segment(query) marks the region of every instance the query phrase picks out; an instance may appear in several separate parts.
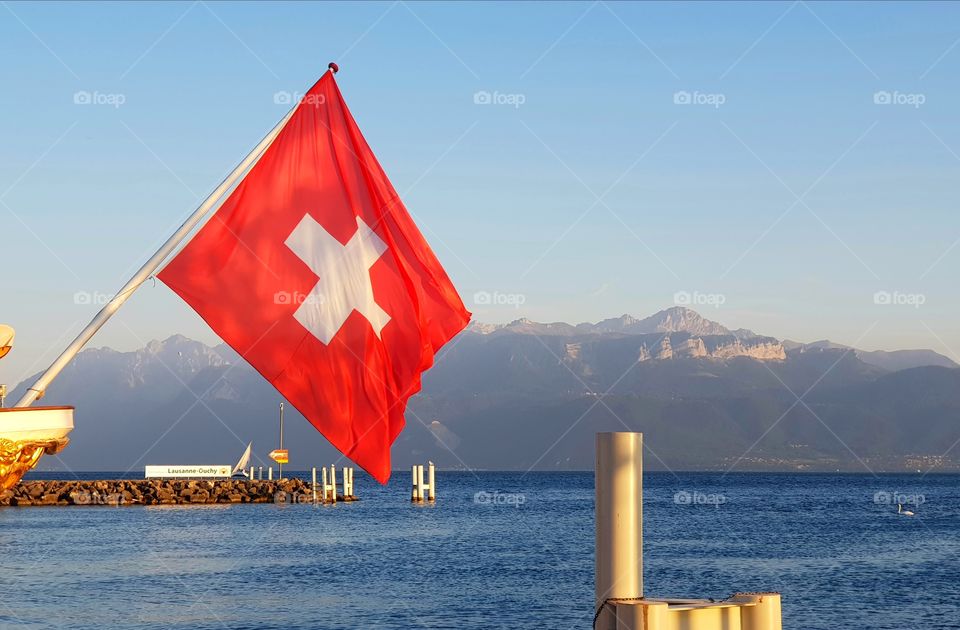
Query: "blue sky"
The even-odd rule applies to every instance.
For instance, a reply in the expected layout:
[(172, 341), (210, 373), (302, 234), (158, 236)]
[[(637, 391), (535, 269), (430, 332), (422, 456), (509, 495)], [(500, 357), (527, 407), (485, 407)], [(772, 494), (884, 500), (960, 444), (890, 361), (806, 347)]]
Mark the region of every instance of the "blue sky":
[[(98, 308), (76, 301), (78, 291), (95, 301), (115, 291), (286, 110), (282, 94), (306, 90), (333, 59), (342, 64), (338, 82), (362, 130), (478, 320), (498, 322), (524, 317), (542, 321), (592, 321), (625, 313), (645, 316), (689, 296), (699, 312), (726, 325), (804, 341), (826, 338), (870, 349), (930, 347), (960, 360), (960, 302), (955, 287), (960, 255), (956, 184), (960, 170), (959, 5), (782, 3), (731, 4), (507, 3), (261, 4), (257, 3), (7, 4), (0, 6), (0, 138), (0, 208), (4, 271), (0, 319), (18, 328), (18, 348), (0, 364), (0, 382), (14, 383), (45, 366)], [(129, 350), (177, 332), (212, 343), (217, 339), (175, 295), (159, 283), (144, 286), (92, 343)], [(504, 304), (475, 304), (476, 292), (494, 293)], [(877, 291), (888, 291), (899, 304), (876, 304)]]

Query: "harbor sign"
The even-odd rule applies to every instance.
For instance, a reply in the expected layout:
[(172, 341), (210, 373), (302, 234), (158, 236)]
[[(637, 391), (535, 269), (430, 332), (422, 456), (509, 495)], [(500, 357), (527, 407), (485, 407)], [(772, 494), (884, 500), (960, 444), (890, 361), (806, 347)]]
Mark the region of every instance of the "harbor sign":
[(289, 463), (289, 454), (287, 449), (275, 449), (269, 453), (269, 457), (279, 464), (284, 464)]
[(232, 471), (232, 467), (228, 465), (176, 465), (172, 466), (162, 465), (147, 465), (145, 468), (145, 478), (227, 478), (231, 477)]

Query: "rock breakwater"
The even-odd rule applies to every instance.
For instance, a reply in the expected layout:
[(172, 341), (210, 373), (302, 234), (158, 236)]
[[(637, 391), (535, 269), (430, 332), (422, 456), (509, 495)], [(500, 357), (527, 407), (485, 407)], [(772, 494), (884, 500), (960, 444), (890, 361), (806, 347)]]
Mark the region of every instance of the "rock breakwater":
[[(111, 506), (267, 503), (313, 503), (313, 492), (309, 482), (296, 478), (270, 481), (239, 479), (190, 480), (186, 479), (104, 480), (83, 480), (69, 481), (59, 480), (27, 481), (0, 493), (0, 506), (83, 506), (104, 505)], [(338, 501), (353, 501), (357, 498), (337, 496)]]

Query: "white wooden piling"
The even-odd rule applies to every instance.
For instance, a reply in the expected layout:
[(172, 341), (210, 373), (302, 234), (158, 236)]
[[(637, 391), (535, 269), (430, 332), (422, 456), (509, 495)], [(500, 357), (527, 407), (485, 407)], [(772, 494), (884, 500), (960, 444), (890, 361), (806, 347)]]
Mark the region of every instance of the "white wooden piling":
[(353, 467), (343, 467), (343, 478), (342, 482), (343, 488), (343, 498), (346, 500), (354, 498), (353, 483)]
[(603, 604), (609, 599), (643, 598), (642, 514), (642, 434), (633, 432), (612, 432), (596, 434), (595, 505), (595, 607), (601, 609), (594, 627), (601, 630), (615, 630), (617, 622), (615, 611)]
[(435, 468), (432, 462), (428, 462), (427, 473), (427, 481), (424, 479), (424, 465), (413, 465), (411, 469), (412, 484), (411, 495), (411, 502), (419, 503), (427, 500), (431, 502), (435, 501)]
[(414, 464), (411, 469), (411, 477), (412, 481), (411, 490), (411, 502), (418, 502), (418, 489), (419, 491), (417, 480), (417, 466)]
[(264, 467), (260, 466), (258, 472), (258, 480), (263, 480), (263, 468)]
[(313, 503), (316, 504), (317, 502), (317, 471), (316, 467), (312, 467), (312, 489)]
[(251, 480), (251, 481), (255, 479), (254, 472), (254, 466), (250, 466), (249, 473), (249, 480)]
[(431, 502), (435, 502), (436, 498), (435, 489), (435, 466), (432, 462), (428, 462), (428, 500)]
[(336, 469), (334, 464), (330, 464), (330, 469), (331, 493), (331, 502), (336, 504), (337, 498), (337, 482)]
[(268, 469), (268, 480), (273, 480), (273, 469), (271, 465)]

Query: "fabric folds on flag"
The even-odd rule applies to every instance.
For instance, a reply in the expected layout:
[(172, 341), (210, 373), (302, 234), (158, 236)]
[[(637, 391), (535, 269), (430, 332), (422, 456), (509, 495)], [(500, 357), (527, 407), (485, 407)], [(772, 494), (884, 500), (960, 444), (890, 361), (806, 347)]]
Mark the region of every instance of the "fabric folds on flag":
[(407, 400), (421, 388), (421, 374), (433, 364), (435, 353), (468, 323), (470, 316), (452, 283), (391, 185), (345, 104), (331, 72), (327, 73), (304, 95), (289, 121), (213, 216), (157, 276), (192, 307), (220, 337), (256, 369), (338, 449), (383, 484), (390, 475), (390, 447), (403, 428)]

